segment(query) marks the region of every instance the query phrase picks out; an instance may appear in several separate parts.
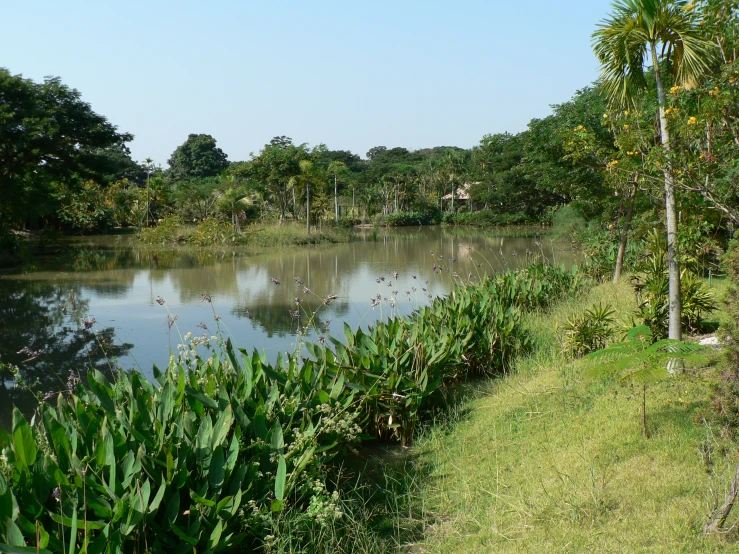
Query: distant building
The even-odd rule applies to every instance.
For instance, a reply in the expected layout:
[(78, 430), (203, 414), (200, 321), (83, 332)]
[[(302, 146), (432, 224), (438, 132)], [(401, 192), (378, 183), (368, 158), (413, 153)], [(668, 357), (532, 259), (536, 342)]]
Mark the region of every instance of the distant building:
[[(478, 208), (474, 204), (470, 202), (470, 197), (469, 190), (471, 185), (479, 183), (464, 183), (463, 185), (457, 188), (454, 192), (454, 202), (455, 206), (465, 206), (471, 211), (476, 211)], [(441, 200), (451, 203), (452, 199), (452, 193), (449, 193), (441, 198)]]

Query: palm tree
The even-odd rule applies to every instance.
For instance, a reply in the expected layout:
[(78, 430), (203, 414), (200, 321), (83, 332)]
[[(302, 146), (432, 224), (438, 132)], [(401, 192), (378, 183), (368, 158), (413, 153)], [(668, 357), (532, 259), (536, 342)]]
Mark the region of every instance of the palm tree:
[[(665, 91), (659, 66), (660, 58), (671, 61), (675, 83), (691, 88), (708, 69), (712, 45), (700, 37), (697, 18), (684, 0), (615, 0), (611, 17), (602, 21), (592, 36), (594, 51), (601, 65), (602, 87), (613, 107), (625, 107), (631, 104), (639, 91), (646, 89), (645, 62), (650, 57), (656, 82), (660, 127), (660, 143), (666, 155), (670, 152), (670, 140), (665, 111)], [(681, 329), (680, 269), (678, 255), (677, 213), (674, 181), (669, 161), (663, 165), (669, 269), (669, 338), (681, 340)]]
[(347, 165), (343, 162), (334, 160), (330, 163), (327, 170), (329, 174), (333, 174), (334, 180), (334, 199), (335, 221), (338, 226), (339, 220), (338, 193), (338, 176), (345, 177), (348, 170)]
[(146, 226), (149, 227), (150, 213), (150, 198), (149, 194), (150, 188), (150, 182), (151, 174), (154, 168), (153, 161), (149, 156), (144, 161), (144, 167), (147, 173), (147, 191), (146, 212), (145, 216), (146, 222)]

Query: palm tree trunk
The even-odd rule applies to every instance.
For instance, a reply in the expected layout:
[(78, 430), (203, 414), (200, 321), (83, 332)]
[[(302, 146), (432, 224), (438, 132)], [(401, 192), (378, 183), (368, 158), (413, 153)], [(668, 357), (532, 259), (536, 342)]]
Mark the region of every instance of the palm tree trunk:
[(623, 265), (630, 227), (633, 216), (635, 200), (638, 188), (637, 179), (635, 176), (628, 203), (627, 211), (621, 232), (619, 247), (613, 279), (613, 283), (617, 283), (622, 273)]
[(339, 210), (338, 206), (337, 185), (337, 179), (335, 174), (334, 177), (334, 193), (335, 215), (335, 221), (338, 226), (339, 220)]
[[(670, 339), (681, 340), (682, 331), (681, 326), (681, 300), (680, 271), (678, 245), (678, 227), (675, 189), (670, 162), (666, 161), (664, 169), (666, 221), (667, 234), (669, 286), (669, 298), (668, 335)], [(665, 94), (659, 67), (656, 44), (650, 43), (653, 66), (656, 79), (660, 122), (660, 136), (662, 148), (669, 154), (670, 150), (670, 141), (665, 112)]]
[(308, 236), (310, 233), (310, 199), (309, 186), (306, 182), (306, 229)]

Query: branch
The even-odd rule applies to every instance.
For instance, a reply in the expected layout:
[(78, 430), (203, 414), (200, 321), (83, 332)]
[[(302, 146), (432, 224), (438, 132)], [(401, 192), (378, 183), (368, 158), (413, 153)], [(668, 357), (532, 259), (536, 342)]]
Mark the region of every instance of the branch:
[(712, 513), (703, 529), (703, 534), (726, 533), (732, 530), (734, 526), (726, 530), (722, 529), (728, 517), (739, 494), (739, 466), (737, 466), (734, 478), (724, 504)]

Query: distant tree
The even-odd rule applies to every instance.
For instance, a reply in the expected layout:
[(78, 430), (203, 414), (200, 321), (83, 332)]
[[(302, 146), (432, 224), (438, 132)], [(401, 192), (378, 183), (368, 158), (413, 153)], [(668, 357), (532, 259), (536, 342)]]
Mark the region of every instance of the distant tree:
[(373, 161), (387, 151), (387, 147), (383, 146), (377, 146), (372, 148), (366, 153), (366, 157), (369, 161)]
[(280, 136), (272, 139), (269, 144), (265, 145), (261, 152), (239, 170), (239, 174), (243, 177), (259, 184), (258, 188), (264, 191), (266, 200), (270, 201), (277, 206), (280, 216), (280, 221), (284, 220), (292, 197), (294, 208), (295, 201), (293, 197), (294, 189), (294, 178), (301, 174), (300, 161), (308, 159), (308, 153), (306, 144), (294, 145), (289, 137)]
[(334, 199), (335, 221), (338, 225), (339, 220), (338, 197), (338, 186), (339, 182), (343, 182), (347, 179), (349, 172), (347, 165), (342, 161), (332, 161), (329, 165), (327, 169), (328, 174), (333, 177), (334, 193)]
[(206, 134), (190, 134), (185, 142), (176, 149), (168, 160), (169, 168), (167, 174), (170, 181), (189, 180), (216, 176), (229, 165), (226, 154), (216, 146), (216, 139)]
[(2, 198), (0, 205), (0, 228), (17, 226), (31, 218), (44, 216), (55, 212), (58, 206), (53, 196), (55, 188), (61, 183), (68, 187), (80, 187), (88, 180), (107, 181), (106, 175), (113, 174), (120, 170), (120, 165), (111, 162), (112, 154), (126, 154), (125, 143), (133, 139), (132, 135), (119, 132), (106, 118), (94, 112), (89, 104), (83, 101), (79, 92), (61, 83), (60, 78), (48, 78), (42, 83), (36, 83), (0, 67), (0, 191)]

